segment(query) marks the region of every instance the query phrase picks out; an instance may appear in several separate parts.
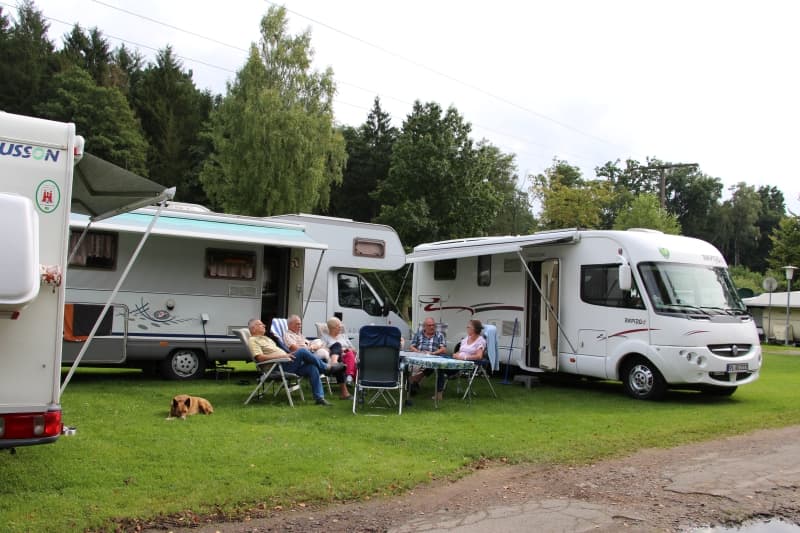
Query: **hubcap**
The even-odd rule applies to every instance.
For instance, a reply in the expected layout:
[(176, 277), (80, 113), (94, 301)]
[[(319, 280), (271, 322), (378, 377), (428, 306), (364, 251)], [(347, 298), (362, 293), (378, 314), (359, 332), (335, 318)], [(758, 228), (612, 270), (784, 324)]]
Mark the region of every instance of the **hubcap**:
[(630, 369), (629, 376), (629, 383), (633, 392), (640, 396), (648, 394), (652, 390), (654, 382), (654, 377), (651, 369), (645, 365), (637, 364)]
[(188, 351), (183, 351), (174, 355), (172, 361), (172, 368), (176, 374), (182, 377), (188, 377), (194, 375), (197, 371), (199, 367), (199, 361), (197, 356), (194, 352)]

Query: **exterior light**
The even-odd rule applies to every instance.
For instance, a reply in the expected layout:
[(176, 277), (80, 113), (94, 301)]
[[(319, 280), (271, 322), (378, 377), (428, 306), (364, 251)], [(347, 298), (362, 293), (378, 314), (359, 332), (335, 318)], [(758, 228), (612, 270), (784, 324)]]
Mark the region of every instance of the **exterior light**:
[(791, 282), (793, 278), (794, 272), (797, 268), (797, 267), (789, 265), (783, 267), (787, 281), (787, 293), (786, 316), (786, 323), (784, 335), (785, 339), (785, 345), (789, 345), (789, 337), (790, 317), (791, 307), (790, 309), (791, 287)]

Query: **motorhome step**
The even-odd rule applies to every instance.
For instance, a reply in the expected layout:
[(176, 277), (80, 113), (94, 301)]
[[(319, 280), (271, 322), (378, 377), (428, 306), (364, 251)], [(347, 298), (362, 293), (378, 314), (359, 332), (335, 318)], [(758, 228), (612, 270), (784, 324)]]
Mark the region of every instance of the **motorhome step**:
[(524, 384), (525, 388), (531, 388), (539, 384), (540, 380), (536, 376), (528, 375), (515, 375), (513, 382), (518, 383)]

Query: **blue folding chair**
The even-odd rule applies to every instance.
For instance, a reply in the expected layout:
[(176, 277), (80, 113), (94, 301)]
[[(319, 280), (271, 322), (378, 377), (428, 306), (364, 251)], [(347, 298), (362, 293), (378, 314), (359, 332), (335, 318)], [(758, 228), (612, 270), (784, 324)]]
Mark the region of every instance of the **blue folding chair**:
[[(383, 326), (369, 325), (361, 328), (359, 334), (359, 357), (353, 395), (353, 413), (357, 414), (357, 406), (363, 403), (365, 407), (374, 405), (377, 400), (383, 399), (389, 407), (398, 406), (398, 414), (402, 414), (404, 380), (400, 362), (400, 342), (401, 334), (399, 329), (393, 326)], [(395, 390), (399, 392), (399, 399), (395, 399), (391, 392)], [(366, 400), (367, 391), (374, 391), (372, 397)]]

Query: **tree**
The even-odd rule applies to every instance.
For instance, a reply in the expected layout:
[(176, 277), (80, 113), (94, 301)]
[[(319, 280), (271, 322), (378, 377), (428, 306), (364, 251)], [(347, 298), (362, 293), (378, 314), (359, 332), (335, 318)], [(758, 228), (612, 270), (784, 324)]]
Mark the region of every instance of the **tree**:
[(310, 71), (312, 55), (309, 30), (295, 37), (286, 34), (287, 22), (285, 8), (271, 7), (261, 21), (261, 46), (252, 45), (247, 61), (219, 105), (211, 114), (209, 135), (215, 151), (205, 163), (200, 178), (207, 195), (227, 211), (257, 216), (324, 209), (329, 203), (331, 185), (341, 182), (346, 153), (342, 134), (334, 128), (332, 102), (335, 89), (332, 70), (319, 73)]
[(780, 221), (786, 214), (786, 210), (783, 193), (775, 186), (760, 186), (757, 191), (761, 201), (761, 207), (756, 224), (759, 232), (757, 248), (749, 255), (743, 259), (743, 263), (747, 265), (756, 272), (764, 272), (767, 267), (767, 260), (772, 248), (772, 242), (769, 237), (777, 226)]
[(111, 84), (111, 77), (112, 55), (108, 41), (103, 37), (102, 32), (95, 27), (86, 34), (79, 25), (75, 24), (70, 33), (64, 36), (64, 45), (59, 53), (68, 64), (78, 66), (87, 71), (99, 86), (107, 86)]
[(54, 77), (55, 95), (49, 100), (36, 107), (36, 112), (41, 116), (55, 120), (75, 122), (76, 128), (86, 139), (86, 151), (138, 174), (147, 176), (146, 155), (146, 144), (137, 121), (125, 98), (117, 88), (98, 87), (86, 71), (78, 67), (72, 67)]
[(49, 26), (41, 12), (37, 10), (31, 0), (25, 0), (18, 8), (17, 23), (11, 28), (7, 29), (8, 21), (4, 16), (0, 25), (4, 35), (0, 41), (0, 78), (4, 87), (0, 92), (0, 110), (27, 115), (35, 115), (35, 108), (38, 103), (46, 101), (51, 93), (51, 82), (54, 74), (57, 70), (57, 63), (53, 45), (46, 36)]
[[(775, 271), (782, 272), (782, 267), (789, 265), (800, 266), (800, 216), (794, 215), (784, 217), (770, 236), (772, 243), (772, 249), (768, 261), (770, 268)], [(784, 276), (780, 276), (775, 279), (781, 280)]]
[(377, 187), (379, 183), (387, 178), (389, 171), (393, 146), (398, 134), (397, 129), (391, 126), (389, 115), (381, 109), (379, 98), (376, 97), (372, 108), (365, 123), (358, 128), (347, 127), (343, 129), (347, 152), (347, 164), (345, 168), (341, 185), (333, 187), (331, 194), (330, 215), (370, 222), (379, 214), (380, 206), (369, 196)]
[(144, 58), (138, 50), (131, 51), (122, 44), (112, 53), (112, 62), (110, 76), (110, 84), (119, 89), (125, 96), (130, 97), (131, 89), (137, 82), (143, 72)]
[(492, 186), (495, 194), (499, 200), (496, 204), (497, 211), (492, 215), (486, 230), (486, 234), (493, 235), (526, 234), (535, 231), (535, 220), (530, 210), (530, 204), (527, 193), (516, 188), (518, 178), (514, 155), (503, 153), (500, 149), (483, 140), (477, 143), (476, 164), (476, 170), (479, 176), (484, 176)]
[(723, 244), (722, 248), (730, 264), (737, 265), (743, 264), (742, 258), (751, 257), (757, 248), (760, 235), (759, 229), (756, 224), (762, 209), (762, 199), (753, 186), (748, 186), (745, 182), (741, 182), (731, 187), (732, 197), (722, 204), (722, 213), (725, 221), (722, 225), (724, 229), (720, 233)]
[(668, 211), (675, 214), (678, 218), (684, 235), (695, 237), (720, 245), (720, 234), (722, 229), (720, 207), (720, 202), (723, 185), (719, 178), (713, 178), (702, 173), (698, 169), (679, 168), (671, 171), (666, 182), (666, 206)]
[(445, 111), (437, 104), (416, 101), (394, 145), (389, 173), (386, 179), (378, 185), (374, 198), (382, 207), (376, 221), (392, 225), (398, 232), (403, 243), (408, 247), (424, 242), (463, 237), (484, 235), (501, 202), (489, 179), (478, 165), (476, 151), (469, 136), (471, 127), (452, 106)]
[(157, 53), (155, 64), (149, 65), (141, 74), (132, 91), (131, 102), (140, 120), (148, 146), (147, 162), (150, 176), (163, 184), (177, 186), (176, 200), (204, 204), (209, 203), (199, 181), (199, 175), (208, 153), (200, 138), (202, 129), (211, 112), (212, 100), (209, 93), (199, 91), (194, 85), (191, 72), (183, 72), (181, 62), (175, 58), (169, 46)]
[(681, 230), (680, 224), (675, 216), (660, 207), (660, 199), (654, 194), (640, 194), (631, 200), (619, 213), (614, 223), (613, 229), (622, 230), (633, 228), (646, 228), (658, 230), (668, 234), (679, 235)]
[(566, 161), (554, 160), (552, 166), (533, 178), (532, 195), (541, 202), (540, 226), (546, 229), (554, 229), (570, 227), (589, 228), (600, 228), (614, 197), (610, 182), (601, 180), (587, 181), (583, 179), (579, 169), (570, 165)]

